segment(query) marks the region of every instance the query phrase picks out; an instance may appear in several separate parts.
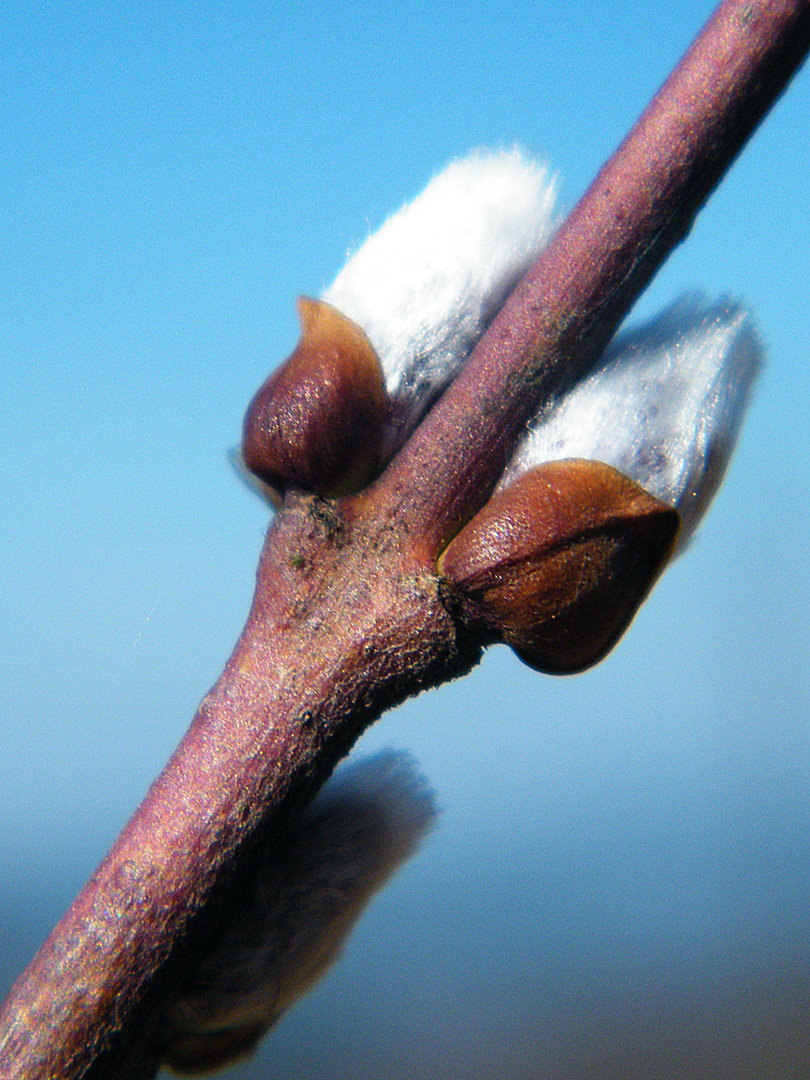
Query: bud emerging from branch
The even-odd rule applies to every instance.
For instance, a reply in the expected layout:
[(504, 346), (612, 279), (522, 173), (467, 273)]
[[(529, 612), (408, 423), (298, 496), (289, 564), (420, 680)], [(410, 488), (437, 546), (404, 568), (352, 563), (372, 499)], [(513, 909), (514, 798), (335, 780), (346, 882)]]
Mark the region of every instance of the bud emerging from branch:
[(600, 660), (623, 632), (672, 552), (693, 532), (721, 480), (732, 451), (762, 354), (749, 314), (738, 305), (723, 301), (710, 307), (694, 296), (681, 299), (656, 319), (616, 340), (589, 374), (541, 412), (517, 450), (494, 495), (449, 546), (438, 563), (466, 622), (509, 644), (530, 665), (552, 674), (578, 671)]
[(273, 504), (279, 506), (288, 485), (330, 496), (349, 493), (368, 483), (402, 445), (434, 398), (448, 385), (506, 297), (551, 236), (555, 183), (546, 170), (515, 151), (473, 154), (448, 166), (417, 198), (394, 215), (358, 249), (320, 301), (299, 299), (303, 334), (295, 353), (265, 383), (250, 405), (244, 425), (242, 456), (233, 459), (239, 473), (244, 465), (252, 475), (244, 478)]
[(342, 494), (362, 487), (376, 467), (381, 436), (388, 413), (388, 402), (379, 360), (365, 333), (354, 323), (327, 303), (302, 297), (297, 300), (303, 335), (291, 357), (264, 383), (249, 406), (244, 423), (242, 449), (245, 466), (281, 498), (288, 485), (325, 495)]
[(335, 960), (364, 907), (401, 864), (411, 856), (437, 815), (432, 793), (407, 753), (387, 752), (339, 771), (291, 828), (280, 848), (269, 855), (223, 916), (209, 951), (191, 964), (179, 994), (163, 1020), (156, 1049), (164, 1062), (180, 1073), (198, 1073), (217, 1068), (252, 1051), (260, 1038), (299, 997), (308, 991)]

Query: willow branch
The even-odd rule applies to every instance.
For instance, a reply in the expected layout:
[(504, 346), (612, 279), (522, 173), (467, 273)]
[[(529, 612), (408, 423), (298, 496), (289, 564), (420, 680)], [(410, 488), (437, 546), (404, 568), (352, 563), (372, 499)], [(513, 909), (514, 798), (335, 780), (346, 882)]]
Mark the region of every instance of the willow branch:
[(209, 912), (223, 903), (257, 844), (273, 842), (367, 725), (385, 708), (472, 666), (479, 652), (444, 606), (435, 561), (447, 542), (485, 501), (522, 427), (541, 399), (588, 366), (670, 249), (686, 234), (699, 208), (792, 75), (810, 46), (810, 3), (796, 0), (726, 0), (483, 337), (460, 375), (377, 482), (355, 497), (332, 502), (293, 492), (270, 528), (260, 560), (255, 595), (246, 627), (218, 682), (204, 700), (183, 741), (102, 864), (13, 989), (0, 1016), (2, 1076), (32, 1079), (151, 1077), (159, 1066), (151, 1027), (180, 975), (183, 955), (203, 932)]

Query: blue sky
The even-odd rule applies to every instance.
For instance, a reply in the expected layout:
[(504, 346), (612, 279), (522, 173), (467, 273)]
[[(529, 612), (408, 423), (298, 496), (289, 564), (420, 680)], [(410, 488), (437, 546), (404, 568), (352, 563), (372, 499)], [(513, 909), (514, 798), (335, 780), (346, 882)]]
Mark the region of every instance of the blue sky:
[[(268, 511), (234, 477), (226, 459), (250, 396), (296, 341), (295, 295), (320, 293), (358, 242), (452, 158), (476, 147), (521, 145), (559, 170), (564, 209), (574, 204), (709, 14), (712, 3), (517, 3), (180, 4), (8, 4), (0, 14), (0, 224), (2, 601), (0, 615), (0, 970), (6, 986), (77, 891), (158, 772), (228, 655), (246, 614)], [(543, 679), (497, 648), (471, 676), (382, 718), (357, 749), (410, 748), (435, 788), (443, 816), (422, 852), (368, 912), (341, 965), (234, 1077), (502, 1077), (507, 1046), (514, 1074), (588, 1075), (579, 1051), (607, 1075), (609, 1031), (631, 1052), (643, 1024), (657, 1032), (683, 1011), (686, 1044), (706, 1010), (732, 1046), (766, 1022), (775, 993), (785, 1011), (810, 988), (796, 972), (808, 955), (810, 778), (807, 534), (810, 252), (810, 71), (800, 73), (635, 310), (646, 317), (688, 287), (743, 297), (754, 309), (768, 358), (728, 479), (692, 546), (660, 583), (616, 652), (593, 671), (569, 680)], [(810, 1045), (807, 1027), (783, 1042)]]

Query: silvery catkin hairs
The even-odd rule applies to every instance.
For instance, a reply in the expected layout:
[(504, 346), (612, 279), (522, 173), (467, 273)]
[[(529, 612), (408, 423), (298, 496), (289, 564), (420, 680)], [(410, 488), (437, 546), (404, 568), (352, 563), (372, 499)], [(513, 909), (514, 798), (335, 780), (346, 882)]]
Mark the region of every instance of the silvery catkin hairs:
[(514, 286), (550, 238), (554, 222), (555, 179), (546, 168), (527, 159), (518, 149), (494, 153), (481, 151), (454, 162), (432, 180), (418, 197), (389, 218), (353, 255), (322, 298), (364, 328), (380, 359), (393, 408), (384, 457), (390, 457), (406, 439), (427, 407), (449, 383)]
[(738, 303), (724, 298), (712, 304), (696, 293), (683, 296), (655, 318), (616, 337), (592, 371), (536, 416), (499, 484), (501, 489), (534, 464), (568, 458), (600, 460), (617, 469), (682, 515), (677, 547), (682, 550), (714, 495), (729, 461), (762, 359), (762, 349), (750, 313)]

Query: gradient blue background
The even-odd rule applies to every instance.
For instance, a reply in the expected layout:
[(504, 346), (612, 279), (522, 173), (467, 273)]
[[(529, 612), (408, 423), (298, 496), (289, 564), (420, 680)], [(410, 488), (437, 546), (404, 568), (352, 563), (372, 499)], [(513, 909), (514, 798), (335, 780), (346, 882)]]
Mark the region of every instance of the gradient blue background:
[[(322, 291), (358, 242), (453, 157), (476, 147), (522, 145), (560, 170), (563, 206), (571, 207), (711, 12), (711, 2), (460, 3), (109, 3), (7, 4), (0, 14), (0, 350), (2, 562), (0, 566), (0, 974), (8, 986), (86, 879), (166, 759), (231, 650), (246, 613), (268, 511), (235, 478), (227, 462), (248, 398), (296, 340), (295, 295)], [(691, 549), (665, 576), (615, 653), (590, 673), (563, 681), (540, 677), (497, 648), (472, 675), (383, 717), (357, 749), (410, 748), (437, 791), (442, 820), (418, 856), (368, 912), (337, 969), (277, 1028), (255, 1061), (231, 1072), (234, 1077), (439, 1078), (666, 1076), (805, 1077), (809, 1058), (810, 780), (807, 534), (810, 254), (810, 70), (791, 86), (633, 313), (646, 317), (687, 287), (742, 296), (754, 307), (769, 356), (729, 477)]]

